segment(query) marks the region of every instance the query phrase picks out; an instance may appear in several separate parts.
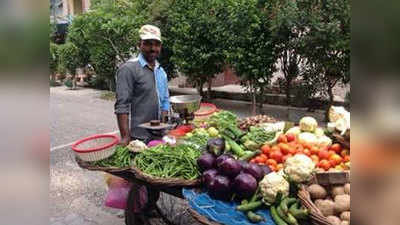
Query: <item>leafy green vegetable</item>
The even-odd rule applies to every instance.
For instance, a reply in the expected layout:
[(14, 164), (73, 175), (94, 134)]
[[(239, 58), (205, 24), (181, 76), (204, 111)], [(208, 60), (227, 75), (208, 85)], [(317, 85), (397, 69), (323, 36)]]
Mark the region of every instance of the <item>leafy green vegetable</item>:
[(201, 151), (188, 145), (179, 145), (175, 146), (163, 145), (159, 145), (140, 153), (135, 157), (134, 161), (134, 165), (143, 172), (150, 175), (157, 177), (166, 178), (182, 178), (187, 180), (191, 180), (195, 179), (199, 177), (200, 173), (197, 166), (197, 159), (200, 155)]
[(207, 142), (210, 137), (206, 130), (204, 133), (202, 130), (198, 131), (196, 131), (197, 129), (195, 131), (190, 134), (192, 135), (187, 135), (184, 139), (184, 144), (188, 145), (194, 148), (199, 148), (207, 145)]
[(236, 128), (238, 124), (237, 120), (237, 116), (231, 112), (223, 110), (213, 114), (208, 121), (210, 125), (217, 127), (219, 130), (223, 130), (227, 128), (232, 126), (236, 126)]

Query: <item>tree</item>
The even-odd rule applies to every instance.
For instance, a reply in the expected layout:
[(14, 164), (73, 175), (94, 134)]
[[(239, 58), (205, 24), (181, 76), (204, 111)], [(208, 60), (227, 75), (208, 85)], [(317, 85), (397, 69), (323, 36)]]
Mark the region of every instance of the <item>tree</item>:
[(81, 62), (79, 60), (79, 49), (72, 43), (68, 42), (68, 43), (62, 45), (61, 44), (59, 49), (60, 61), (65, 67), (71, 75), (72, 77), (71, 82), (72, 80), (72, 89), (76, 89), (76, 69), (80, 67), (81, 66)]
[(79, 55), (84, 62), (92, 64), (97, 76), (105, 79), (108, 83), (109, 89), (112, 90), (115, 88), (115, 81), (114, 77), (119, 65), (125, 62), (131, 57), (138, 52), (137, 46), (139, 39), (138, 30), (144, 23), (145, 19), (142, 13), (136, 9), (138, 2), (126, 0), (104, 0), (102, 1), (96, 1), (89, 12), (76, 17), (73, 22), (69, 34), (69, 41), (77, 45), (81, 51)]
[(262, 12), (262, 9), (256, 0), (233, 0), (225, 2), (229, 3), (226, 8), (226, 17), (223, 24), (224, 28), (223, 37), (225, 45), (225, 53), (228, 61), (240, 78), (242, 85), (246, 86), (248, 91), (252, 97), (252, 115), (256, 114), (256, 110), (257, 96), (261, 96), (265, 94), (264, 90), (269, 83), (275, 69), (276, 55), (273, 53), (275, 48), (270, 30), (270, 24), (266, 14)]
[(303, 30), (303, 23), (300, 19), (300, 10), (297, 5), (296, 1), (290, 0), (273, 0), (269, 1), (266, 1), (263, 6), (263, 11), (266, 15), (265, 18), (270, 22), (272, 35), (275, 43), (275, 48), (278, 59), (278, 64), (283, 74), (283, 78), (279, 85), (284, 88), (286, 96), (287, 104), (291, 105), (292, 85), (293, 81), (300, 76), (300, 71), (299, 66), (306, 60), (299, 53), (299, 49), (301, 45)]
[(55, 81), (55, 74), (56, 74), (59, 63), (59, 56), (58, 49), (58, 45), (54, 44), (55, 43), (50, 42), (49, 49), (49, 67), (51, 75), (51, 80), (54, 81)]
[(296, 2), (302, 10), (302, 20), (307, 22), (304, 31), (304, 43), (302, 55), (307, 58), (307, 62), (301, 72), (305, 80), (310, 82), (320, 90), (322, 95), (328, 97), (329, 101), (328, 110), (334, 101), (333, 89), (338, 82), (347, 83), (350, 81), (350, 5), (348, 0), (329, 1), (323, 0), (300, 0)]
[(200, 95), (204, 97), (203, 88), (204, 84), (208, 81), (208, 98), (210, 98), (211, 84), (212, 78), (218, 73), (222, 72), (225, 62), (225, 57), (223, 53), (223, 44), (220, 42), (221, 38), (221, 25), (224, 21), (218, 19), (217, 15), (222, 8), (220, 1), (214, 0), (206, 0), (202, 1), (190, 0), (178, 0), (172, 2), (170, 6), (168, 21), (169, 30), (168, 37), (172, 44), (173, 55), (171, 59), (178, 67), (180, 72), (182, 72), (188, 79), (194, 83)]

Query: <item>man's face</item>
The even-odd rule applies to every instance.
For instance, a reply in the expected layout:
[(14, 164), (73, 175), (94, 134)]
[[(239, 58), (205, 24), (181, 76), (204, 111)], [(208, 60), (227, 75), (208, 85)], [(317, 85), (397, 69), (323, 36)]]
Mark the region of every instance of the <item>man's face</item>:
[(160, 54), (161, 48), (161, 42), (157, 40), (141, 40), (140, 43), (140, 49), (145, 58), (148, 62), (153, 62), (157, 59)]

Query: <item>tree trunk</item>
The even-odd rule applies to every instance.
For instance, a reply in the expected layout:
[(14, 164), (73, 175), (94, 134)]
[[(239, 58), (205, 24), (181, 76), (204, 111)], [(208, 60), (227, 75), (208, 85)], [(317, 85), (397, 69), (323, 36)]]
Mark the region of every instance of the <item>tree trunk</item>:
[(251, 87), (252, 101), (252, 116), (255, 116), (256, 114), (256, 91), (254, 85), (254, 84), (255, 83), (251, 82), (250, 87)]
[(212, 81), (212, 77), (208, 77), (208, 81), (206, 82), (208, 82), (207, 93), (207, 99), (211, 99), (211, 95)]
[(332, 83), (329, 83), (328, 91), (329, 99), (329, 103), (327, 108), (325, 112), (325, 122), (329, 122), (329, 110), (332, 105), (333, 105), (334, 101), (333, 86), (335, 86), (330, 84)]
[(199, 80), (197, 85), (197, 89), (199, 93), (200, 96), (203, 97), (204, 97), (203, 86), (204, 86), (204, 82), (200, 80)]
[(291, 79), (286, 79), (286, 85), (285, 89), (287, 90), (285, 90), (286, 96), (286, 102), (289, 107), (291, 104), (291, 98), (290, 100), (291, 92), (290, 94), (291, 90)]
[(77, 85), (75, 84), (77, 83), (76, 80), (76, 75), (73, 75), (72, 80), (72, 90), (75, 90)]

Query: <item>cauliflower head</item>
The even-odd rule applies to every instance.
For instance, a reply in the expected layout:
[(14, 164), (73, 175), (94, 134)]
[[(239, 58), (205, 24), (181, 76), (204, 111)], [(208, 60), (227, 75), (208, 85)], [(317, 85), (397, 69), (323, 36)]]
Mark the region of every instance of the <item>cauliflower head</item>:
[(328, 137), (324, 135), (317, 138), (317, 144), (323, 146), (328, 146), (332, 145), (332, 141), (331, 138)]
[(289, 158), (285, 161), (284, 167), (284, 171), (287, 176), (293, 181), (299, 183), (305, 182), (309, 180), (310, 179), (315, 168), (315, 165), (313, 161), (307, 156), (303, 154), (298, 154), (294, 156)]
[(287, 130), (285, 134), (289, 134), (289, 133), (293, 134), (297, 136), (301, 133), (301, 130), (299, 126), (294, 126), (296, 127), (293, 127), (288, 130)]
[(130, 151), (135, 152), (141, 152), (148, 148), (146, 144), (139, 140), (134, 140), (130, 142), (127, 147)]
[(312, 144), (316, 144), (318, 143), (318, 139), (316, 135), (313, 133), (305, 132), (298, 134), (298, 138), (299, 142), (309, 143)]
[(281, 175), (275, 172), (273, 172), (268, 174), (261, 180), (259, 184), (260, 188), (260, 191), (262, 195), (262, 200), (265, 204), (270, 205), (274, 203), (277, 195), (280, 191), (281, 192), (283, 197), (285, 197), (289, 195), (289, 182), (285, 180), (285, 178)]
[(315, 130), (318, 126), (318, 124), (315, 118), (311, 117), (307, 116), (309, 117), (303, 117), (299, 122), (300, 129), (303, 131), (310, 132), (314, 132)]

